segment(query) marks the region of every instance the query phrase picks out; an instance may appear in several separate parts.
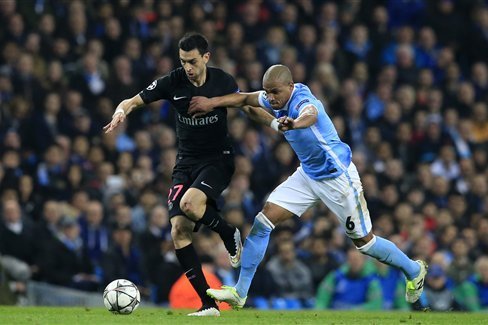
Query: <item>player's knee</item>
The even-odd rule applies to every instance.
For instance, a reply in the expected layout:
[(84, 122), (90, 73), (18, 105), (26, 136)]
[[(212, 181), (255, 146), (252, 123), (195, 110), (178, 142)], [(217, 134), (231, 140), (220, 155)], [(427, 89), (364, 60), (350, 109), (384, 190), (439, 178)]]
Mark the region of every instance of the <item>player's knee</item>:
[(373, 246), (376, 241), (376, 237), (371, 233), (370, 233), (365, 237), (364, 237), (357, 239), (353, 239), (353, 241), (357, 249), (362, 253), (366, 255), (370, 255), (368, 253), (369, 249)]
[(263, 232), (268, 233), (269, 231), (268, 232), (269, 229), (273, 230), (275, 228), (275, 224), (262, 212), (259, 212), (256, 218), (252, 228), (251, 231), (259, 232)]
[(197, 217), (200, 207), (191, 200), (182, 199), (180, 203), (180, 208), (184, 214), (192, 219), (198, 219)]
[(293, 215), (292, 213), (284, 210), (276, 205), (266, 202), (261, 212), (269, 223), (271, 224), (273, 228), (282, 222), (291, 218)]

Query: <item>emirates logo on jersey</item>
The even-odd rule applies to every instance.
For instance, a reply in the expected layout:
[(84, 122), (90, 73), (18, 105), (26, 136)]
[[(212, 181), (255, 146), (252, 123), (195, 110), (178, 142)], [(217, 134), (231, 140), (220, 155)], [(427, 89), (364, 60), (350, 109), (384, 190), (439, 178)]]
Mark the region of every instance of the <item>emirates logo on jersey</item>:
[(217, 123), (219, 119), (217, 115), (208, 116), (200, 118), (195, 118), (180, 116), (182, 115), (178, 114), (178, 121), (184, 124), (194, 126), (203, 126), (212, 124)]

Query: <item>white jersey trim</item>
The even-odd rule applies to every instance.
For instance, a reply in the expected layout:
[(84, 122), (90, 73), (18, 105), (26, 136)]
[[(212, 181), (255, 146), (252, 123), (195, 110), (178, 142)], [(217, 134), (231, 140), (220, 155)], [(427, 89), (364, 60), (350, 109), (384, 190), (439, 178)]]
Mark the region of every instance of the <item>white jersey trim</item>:
[(319, 141), (320, 144), (326, 151), (335, 161), (338, 166), (344, 171), (347, 171), (347, 167), (344, 165), (336, 154), (330, 147), (318, 129), (316, 125), (312, 125), (310, 128), (316, 137)]

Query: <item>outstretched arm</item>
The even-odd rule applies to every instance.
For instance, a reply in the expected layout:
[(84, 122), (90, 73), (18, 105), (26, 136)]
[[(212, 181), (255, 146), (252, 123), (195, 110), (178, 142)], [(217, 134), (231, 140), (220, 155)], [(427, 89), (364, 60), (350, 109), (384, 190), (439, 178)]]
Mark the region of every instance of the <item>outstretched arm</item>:
[(260, 124), (268, 126), (272, 128), (276, 131), (285, 131), (282, 124), (273, 116), (265, 110), (263, 108), (247, 105), (242, 107), (242, 109), (250, 119)]
[(131, 98), (126, 99), (119, 103), (113, 115), (110, 123), (103, 127), (104, 133), (108, 133), (115, 129), (118, 125), (124, 122), (128, 114), (138, 107), (144, 105), (144, 102), (139, 94), (138, 94)]
[(280, 130), (285, 131), (296, 129), (300, 129), (309, 127), (314, 124), (315, 124), (318, 118), (318, 112), (316, 106), (310, 105), (303, 108), (300, 114), (296, 120), (287, 116), (281, 117), (278, 121), (280, 124)]
[(211, 111), (216, 107), (236, 107), (240, 108), (246, 105), (259, 106), (259, 102), (258, 98), (260, 92), (253, 92), (251, 93), (235, 93), (223, 96), (217, 97), (208, 98), (204, 97), (196, 96), (191, 99), (190, 105), (188, 113), (196, 117), (203, 115)]
[(241, 110), (245, 112), (248, 117), (252, 120), (260, 124), (270, 126), (274, 120), (278, 121), (269, 113), (263, 109), (259, 107), (252, 106), (246, 105), (241, 108)]

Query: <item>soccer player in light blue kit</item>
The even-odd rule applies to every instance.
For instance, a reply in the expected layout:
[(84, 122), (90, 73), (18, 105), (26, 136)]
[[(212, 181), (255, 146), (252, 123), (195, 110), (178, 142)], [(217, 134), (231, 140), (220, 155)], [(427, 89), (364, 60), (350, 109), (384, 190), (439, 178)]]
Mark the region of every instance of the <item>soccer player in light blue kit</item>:
[[(277, 130), (283, 131), (285, 137), (297, 155), (301, 163), (297, 170), (271, 193), (262, 210), (256, 217), (250, 233), (245, 242), (241, 260), (241, 270), (238, 282), (235, 287), (223, 286), (220, 290), (208, 289), (207, 294), (219, 301), (225, 301), (235, 308), (240, 308), (244, 306), (252, 279), (258, 266), (265, 254), (271, 232), (277, 224), (295, 215), (300, 216), (316, 202), (321, 201), (337, 216), (345, 230), (346, 235), (350, 238), (361, 253), (371, 256), (384, 263), (401, 269), (406, 277), (406, 300), (411, 303), (416, 302), (422, 293), (424, 280), (428, 268), (426, 262), (411, 260), (391, 241), (373, 234), (371, 221), (357, 169), (351, 161), (351, 151), (348, 145), (341, 141), (333, 124), (320, 101), (316, 99), (306, 85), (293, 82), (290, 70), (282, 65), (274, 65), (267, 70), (263, 78), (263, 91), (248, 93), (237, 93), (215, 98), (194, 97), (190, 105), (190, 113), (199, 116), (207, 113), (215, 107), (242, 107), (250, 117)], [(272, 109), (277, 119), (260, 113), (261, 108), (255, 106)]]

